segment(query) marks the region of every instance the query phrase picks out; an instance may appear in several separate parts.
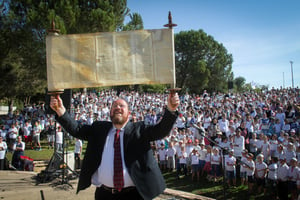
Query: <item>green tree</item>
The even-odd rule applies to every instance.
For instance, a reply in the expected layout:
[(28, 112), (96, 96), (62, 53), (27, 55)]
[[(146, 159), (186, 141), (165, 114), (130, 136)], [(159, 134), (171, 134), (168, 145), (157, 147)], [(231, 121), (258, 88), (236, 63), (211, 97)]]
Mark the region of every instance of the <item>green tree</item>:
[(0, 6), (0, 65), (2, 85), (0, 88), (0, 98), (7, 97), (11, 108), (14, 99), (27, 97), (39, 93), (43, 93), (46, 87), (46, 65), (45, 38), (48, 30), (52, 28), (52, 21), (55, 21), (56, 29), (59, 29), (61, 34), (100, 32), (104, 32), (120, 30), (123, 25), (124, 18), (129, 12), (126, 0), (109, 0), (105, 1), (95, 0), (67, 0), (63, 1), (45, 0), (16, 0), (12, 1), (5, 1)]
[[(31, 94), (34, 94), (45, 87), (46, 81), (45, 73), (41, 70), (41, 66), (45, 65), (45, 55), (37, 55), (33, 53), (45, 47), (38, 41), (39, 33), (26, 25), (26, 20), (22, 11), (18, 7), (6, 2), (4, 5), (5, 9), (0, 14), (0, 61), (1, 77), (2, 83), (0, 87), (0, 99), (6, 99), (9, 106), (9, 111), (11, 114), (14, 101), (18, 98), (22, 98)], [(16, 12), (12, 12), (14, 8)]]
[(198, 93), (206, 89), (209, 91), (223, 91), (227, 89), (228, 85), (228, 81), (233, 79), (232, 66), (233, 59), (231, 54), (228, 54), (224, 46), (215, 41), (214, 38), (208, 35), (202, 30), (196, 31), (192, 30), (190, 31), (183, 31), (175, 35), (175, 48), (176, 72), (177, 86), (189, 91)]
[(238, 76), (240, 77), (238, 77), (234, 79), (234, 83), (236, 87), (236, 89), (238, 92), (242, 92), (244, 88), (246, 81), (244, 77)]
[(261, 85), (260, 89), (263, 91), (267, 91), (269, 87), (269, 85)]
[(133, 14), (129, 14), (130, 20), (126, 25), (125, 24), (122, 30), (124, 31), (135, 30), (140, 30), (144, 29), (143, 25), (143, 21), (141, 15), (137, 13), (131, 13)]

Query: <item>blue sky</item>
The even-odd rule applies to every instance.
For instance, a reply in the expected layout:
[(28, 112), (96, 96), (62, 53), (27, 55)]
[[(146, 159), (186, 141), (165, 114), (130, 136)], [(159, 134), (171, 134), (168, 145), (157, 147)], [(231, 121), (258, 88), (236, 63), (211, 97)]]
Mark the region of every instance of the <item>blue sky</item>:
[(205, 32), (213, 37), (217, 42), (222, 43), (225, 47), (233, 56), (233, 71), (235, 77), (241, 76), (245, 78), (247, 83), (254, 83), (260, 85), (267, 85), (271, 88), (288, 87), (292, 86), (291, 60), (293, 63), (293, 71), (294, 87), (300, 87), (300, 0), (127, 0), (127, 5), (132, 13), (139, 13), (142, 17), (144, 25), (144, 29), (161, 29), (168, 21), (168, 12), (171, 11), (173, 20), (178, 26), (173, 28), (175, 33), (182, 31), (197, 30), (201, 29)]

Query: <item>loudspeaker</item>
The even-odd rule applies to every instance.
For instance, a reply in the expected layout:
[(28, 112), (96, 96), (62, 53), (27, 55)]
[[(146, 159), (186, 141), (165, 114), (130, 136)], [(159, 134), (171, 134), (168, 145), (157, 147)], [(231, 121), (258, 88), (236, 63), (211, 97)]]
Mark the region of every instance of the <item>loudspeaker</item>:
[[(61, 98), (63, 102), (64, 106), (67, 109), (65, 110), (69, 110), (71, 105), (72, 91), (71, 89), (65, 89), (63, 93), (61, 94), (60, 95)], [(45, 108), (46, 114), (55, 114), (55, 112), (51, 109), (50, 104), (50, 94), (49, 96), (48, 91), (46, 88), (46, 95), (45, 104)]]

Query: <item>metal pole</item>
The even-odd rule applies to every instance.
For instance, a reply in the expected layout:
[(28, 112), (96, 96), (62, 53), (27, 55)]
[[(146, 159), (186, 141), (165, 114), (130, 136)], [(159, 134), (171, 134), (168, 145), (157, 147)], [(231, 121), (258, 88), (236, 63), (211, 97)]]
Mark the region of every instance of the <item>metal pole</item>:
[(283, 73), (283, 88), (285, 88), (285, 84), (284, 75), (284, 71)]
[(41, 200), (45, 200), (43, 190), (40, 190), (41, 198)]
[(292, 88), (294, 88), (294, 84), (293, 73), (293, 61), (290, 61), (291, 65), (291, 69), (292, 83)]

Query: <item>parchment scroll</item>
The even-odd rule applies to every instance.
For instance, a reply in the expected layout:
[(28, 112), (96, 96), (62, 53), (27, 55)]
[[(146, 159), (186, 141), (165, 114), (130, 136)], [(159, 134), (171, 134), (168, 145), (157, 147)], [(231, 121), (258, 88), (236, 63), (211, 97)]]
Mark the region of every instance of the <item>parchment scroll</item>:
[(66, 35), (52, 36), (48, 35), (46, 39), (47, 67), (47, 75), (48, 91), (55, 91), (64, 89), (124, 85), (139, 84), (175, 84), (174, 42), (173, 29), (157, 29), (155, 30), (146, 30), (102, 33)]

